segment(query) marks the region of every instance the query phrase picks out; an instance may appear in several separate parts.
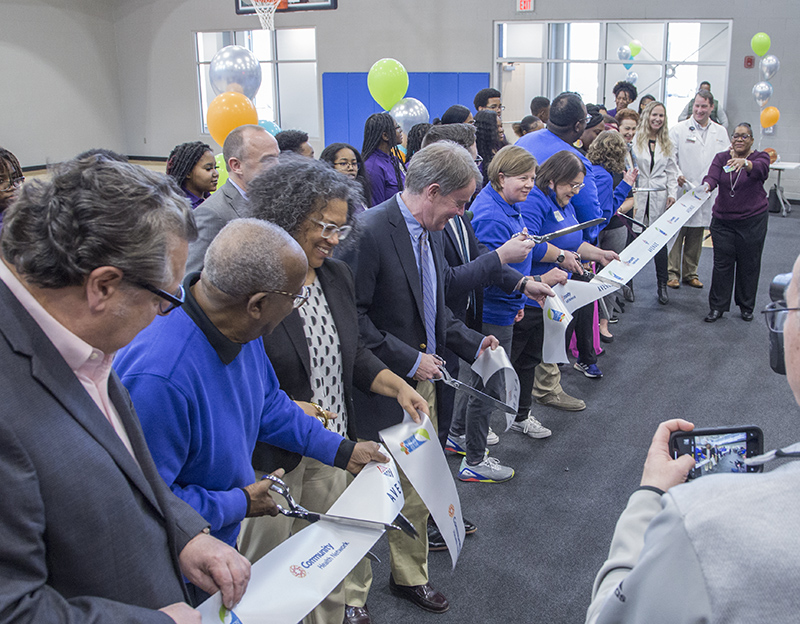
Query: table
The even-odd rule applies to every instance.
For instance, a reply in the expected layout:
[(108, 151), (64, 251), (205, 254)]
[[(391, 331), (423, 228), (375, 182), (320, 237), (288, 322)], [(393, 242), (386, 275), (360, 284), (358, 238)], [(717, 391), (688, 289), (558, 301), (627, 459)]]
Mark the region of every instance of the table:
[(784, 218), (791, 212), (791, 206), (785, 197), (781, 183), (781, 175), (784, 170), (792, 170), (800, 168), (800, 162), (789, 162), (779, 161), (770, 165), (770, 169), (778, 172), (777, 180), (774, 186), (781, 206), (781, 213)]

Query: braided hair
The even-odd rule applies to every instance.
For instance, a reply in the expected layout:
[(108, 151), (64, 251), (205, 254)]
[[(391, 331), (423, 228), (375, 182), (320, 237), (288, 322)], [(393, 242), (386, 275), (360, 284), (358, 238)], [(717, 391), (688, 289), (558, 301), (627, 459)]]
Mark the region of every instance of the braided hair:
[(200, 141), (182, 143), (175, 147), (170, 154), (166, 166), (166, 174), (171, 177), (183, 188), (187, 177), (200, 159), (206, 152), (211, 151), (210, 146)]
[(406, 153), (406, 167), (415, 153), (421, 149), (423, 139), (428, 131), (433, 125), (429, 123), (420, 123), (413, 126), (409, 131), (407, 136)]
[(365, 122), (364, 131), (364, 136), (361, 153), (364, 162), (374, 153), (379, 150), (379, 146), (383, 140), (383, 133), (389, 138), (390, 153), (390, 157), (395, 171), (397, 186), (400, 191), (404, 190), (403, 177), (400, 161), (396, 149), (397, 144), (394, 118), (388, 113), (383, 112), (370, 115)]
[(14, 154), (6, 149), (0, 147), (0, 174), (5, 174), (9, 181), (23, 177), (22, 169), (18, 160)]
[(484, 186), (489, 182), (488, 175), (488, 168), (496, 152), (504, 146), (497, 128), (497, 113), (492, 110), (484, 109), (475, 114), (476, 138), (476, 146), (478, 153), (483, 160), (482, 164), (483, 182)]
[(371, 186), (360, 152), (352, 145), (345, 143), (338, 142), (327, 146), (319, 156), (319, 160), (326, 162), (333, 166), (338, 152), (343, 149), (348, 149), (352, 151), (355, 156), (358, 165), (357, 174), (355, 180), (361, 184), (366, 206), (372, 206), (372, 201)]

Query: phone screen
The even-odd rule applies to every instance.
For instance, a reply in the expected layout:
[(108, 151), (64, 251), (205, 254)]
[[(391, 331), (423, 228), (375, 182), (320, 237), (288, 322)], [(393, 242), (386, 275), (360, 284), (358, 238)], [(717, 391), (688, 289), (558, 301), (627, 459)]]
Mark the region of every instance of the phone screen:
[(671, 453), (674, 458), (688, 453), (695, 458), (695, 467), (689, 474), (688, 478), (692, 479), (711, 474), (758, 472), (763, 466), (751, 467), (745, 466), (744, 459), (761, 453), (763, 446), (761, 432), (757, 427), (749, 427), (738, 430), (726, 430), (710, 431), (696, 430), (695, 432), (682, 434), (673, 434), (670, 441)]

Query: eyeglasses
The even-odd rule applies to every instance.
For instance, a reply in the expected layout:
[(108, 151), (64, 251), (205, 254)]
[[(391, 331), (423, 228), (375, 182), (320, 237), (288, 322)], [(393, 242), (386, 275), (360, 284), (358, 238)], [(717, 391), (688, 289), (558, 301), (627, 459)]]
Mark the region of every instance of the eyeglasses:
[(483, 162), (483, 159), (481, 155), (477, 155), (474, 160), (476, 166), (480, 166)]
[(768, 304), (762, 312), (764, 316), (767, 325), (770, 331), (776, 333), (783, 333), (785, 323), (789, 312), (800, 310), (800, 308), (795, 307), (791, 308), (786, 307), (786, 301), (779, 301)]
[(185, 292), (183, 286), (179, 285), (177, 294), (173, 294), (169, 293), (146, 282), (125, 278), (125, 280), (134, 285), (150, 292), (161, 298), (163, 301), (159, 303), (158, 315), (165, 316), (185, 303)]
[(493, 105), (486, 107), (489, 109), (494, 111), (498, 111), (502, 112), (507, 108), (503, 105)]
[(752, 134), (743, 134), (745, 135), (739, 134), (734, 134), (730, 137), (734, 140), (739, 139), (747, 139), (752, 138)]
[(336, 167), (344, 168), (346, 169), (353, 168), (358, 169), (358, 162), (354, 160), (355, 161), (337, 161), (332, 164)]
[(295, 294), (284, 291), (274, 290), (266, 290), (261, 292), (277, 294), (293, 298), (293, 309), (296, 309), (304, 305), (310, 296), (310, 290), (309, 286), (303, 286), (300, 294)]
[(327, 239), (331, 238), (335, 234), (337, 234), (340, 241), (345, 240), (352, 230), (352, 226), (346, 225), (340, 227), (335, 224), (327, 223), (311, 219), (312, 222), (323, 227), (321, 234), (323, 238)]
[(4, 188), (0, 188), (0, 192), (9, 192), (17, 189), (21, 187), (25, 180), (25, 177), (20, 177), (9, 180), (8, 185)]
[(592, 119), (592, 115), (588, 114), (587, 115), (584, 121), (588, 124)]
[(577, 193), (578, 192), (585, 187), (585, 183), (578, 183), (576, 184), (570, 184), (570, 188)]

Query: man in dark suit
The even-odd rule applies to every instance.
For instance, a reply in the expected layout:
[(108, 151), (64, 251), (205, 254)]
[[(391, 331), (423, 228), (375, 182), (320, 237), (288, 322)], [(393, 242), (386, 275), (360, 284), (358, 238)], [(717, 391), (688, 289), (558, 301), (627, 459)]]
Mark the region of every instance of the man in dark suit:
[(186, 269), (187, 273), (200, 271), (203, 266), (204, 255), (210, 243), (224, 226), (233, 219), (249, 216), (247, 205), (247, 192), (249, 183), (260, 173), (276, 163), (280, 152), (277, 141), (262, 126), (252, 125), (243, 125), (230, 132), (223, 145), (223, 154), (229, 176), (225, 184), (198, 207), (194, 214), (198, 230), (198, 238), (190, 244)]
[(208, 523), (171, 493), (157, 473), (128, 395), (111, 368), (113, 355), (156, 317), (181, 303), (179, 288), (189, 241), (196, 233), (189, 206), (177, 187), (165, 177), (136, 166), (93, 156), (66, 164), (49, 183), (33, 182), (23, 189), (20, 199), (6, 213), (2, 230), (0, 272), (0, 392), (4, 400), (0, 416), (0, 496), (2, 500), (0, 554), (0, 622), (82, 621), (87, 622), (165, 622), (165, 613), (176, 622), (197, 622), (200, 618), (187, 604), (182, 576), (211, 593), (221, 588), (225, 605), (232, 606), (241, 598), (249, 578), (249, 563), (233, 549), (208, 535)]
[[(481, 176), (467, 150), (449, 142), (443, 142), (421, 150), (412, 158), (403, 192), (359, 216), (362, 232), (356, 251), (347, 258), (354, 270), (361, 334), (365, 344), (396, 374), (416, 384), (417, 391), (429, 400), (431, 419), (436, 427), (436, 406), (439, 386), (432, 381), (440, 376), (439, 365), (448, 346), (466, 361), (474, 361), (482, 349), (498, 345), (494, 337), (484, 337), (455, 319), (444, 303), (444, 261), (441, 231), (453, 215), (462, 214)], [(423, 531), (419, 541), (389, 535), (392, 570), (390, 590), (427, 610), (441, 613), (449, 608), (446, 598), (430, 586), (427, 571), (427, 540)], [(354, 392), (356, 429), (359, 437), (377, 441), (379, 431), (403, 421), (403, 412), (393, 399)], [(418, 528), (426, 525), (428, 514), (426, 507), (405, 477), (400, 475), (406, 500), (403, 512)]]

